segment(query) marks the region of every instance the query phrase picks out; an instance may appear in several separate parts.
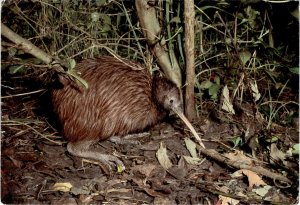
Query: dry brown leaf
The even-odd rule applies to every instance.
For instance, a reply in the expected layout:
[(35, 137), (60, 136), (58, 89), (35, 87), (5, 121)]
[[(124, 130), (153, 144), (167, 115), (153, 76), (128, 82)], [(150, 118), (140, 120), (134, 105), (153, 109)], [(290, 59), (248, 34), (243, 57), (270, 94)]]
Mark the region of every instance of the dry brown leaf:
[(279, 161), (285, 162), (286, 156), (286, 154), (282, 152), (282, 151), (278, 149), (275, 143), (272, 143), (271, 146), (270, 155), (274, 160)]
[(146, 178), (150, 176), (151, 172), (155, 169), (156, 165), (152, 164), (145, 164), (143, 165), (137, 165), (132, 168), (133, 171), (137, 171), (144, 175), (145, 175)]
[(172, 164), (167, 154), (167, 150), (165, 145), (162, 141), (160, 144), (160, 147), (156, 153), (157, 158), (159, 162), (164, 169), (169, 169), (172, 165)]
[(231, 102), (229, 94), (229, 90), (226, 84), (223, 89), (222, 93), (224, 100), (222, 105), (222, 109), (232, 114), (235, 114), (235, 111)]
[(196, 165), (200, 165), (201, 164), (203, 159), (201, 159), (197, 157), (183, 156), (183, 157), (186, 161), (188, 164)]
[(237, 197), (238, 196), (245, 198), (247, 197), (247, 195), (240, 191), (235, 193)]
[(260, 178), (262, 177), (258, 176), (255, 172), (249, 170), (243, 169), (237, 171), (232, 175), (238, 176), (236, 175), (242, 174), (246, 175), (248, 179), (250, 189), (251, 187), (252, 189), (253, 185), (257, 185), (256, 186), (264, 185), (268, 185)]
[(260, 92), (259, 92), (257, 84), (255, 80), (253, 81), (255, 82), (250, 82), (250, 86), (252, 91), (253, 99), (254, 97), (255, 102), (259, 100), (261, 96)]
[(219, 199), (222, 201), (221, 204), (222, 205), (235, 205), (239, 204), (239, 200), (233, 199), (229, 197), (224, 197), (226, 196), (219, 195)]

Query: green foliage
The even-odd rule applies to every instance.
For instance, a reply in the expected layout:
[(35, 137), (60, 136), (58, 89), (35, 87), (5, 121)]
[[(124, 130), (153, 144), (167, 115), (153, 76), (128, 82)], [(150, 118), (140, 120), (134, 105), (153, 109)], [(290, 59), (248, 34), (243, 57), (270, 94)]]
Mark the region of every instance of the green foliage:
[(203, 81), (200, 85), (200, 89), (203, 90), (207, 90), (209, 95), (211, 99), (211, 100), (216, 101), (218, 98), (218, 94), (221, 87), (220, 83), (220, 79), (219, 76), (215, 76), (214, 80), (213, 81), (207, 80)]
[(293, 68), (289, 68), (289, 71), (292, 73), (300, 75), (299, 74), (299, 67), (291, 67)]
[(239, 53), (239, 57), (241, 61), (243, 66), (245, 66), (248, 61), (249, 61), (251, 57), (251, 53), (248, 51), (243, 51)]
[(231, 139), (231, 141), (232, 141), (234, 145), (233, 148), (235, 148), (241, 144), (242, 142), (242, 138), (239, 136), (237, 136)]
[[(257, 82), (257, 91), (262, 96), (255, 103), (270, 121), (282, 121), (283, 110), (288, 109), (290, 113), (299, 109), (295, 103), (290, 103), (286, 101), (298, 101), (297, 94), (291, 93), (298, 86), (299, 68), (299, 24), (297, 19), (298, 4), (294, 2), (275, 4), (263, 2), (251, 3), (244, 3), (247, 1), (195, 1), (195, 62), (197, 102), (208, 100), (217, 103), (221, 99), (220, 88), (227, 85), (229, 89), (229, 98), (236, 92), (234, 98), (242, 101), (253, 102), (252, 92), (250, 82)], [(152, 47), (148, 46), (138, 22), (134, 1), (115, 1), (99, 0), (91, 1), (69, 0), (53, 0), (49, 1), (4, 1), (2, 8), (2, 22), (23, 37), (28, 39), (37, 46), (60, 59), (73, 59), (77, 62), (81, 59), (103, 55), (117, 54), (123, 57), (139, 61), (156, 70), (154, 57), (150, 55)], [(169, 1), (154, 1), (162, 30), (157, 38), (165, 37), (166, 41), (165, 49), (170, 53), (171, 62), (175, 56), (179, 61), (183, 75), (185, 66), (185, 55), (183, 46), (184, 36), (183, 1), (167, 0)], [(39, 65), (39, 63), (28, 63), (24, 61), (24, 54), (14, 47), (9, 47), (6, 57), (18, 62), (6, 66), (11, 74), (21, 74), (26, 73), (27, 65)], [(69, 74), (75, 77), (78, 81), (87, 86), (80, 78), (75, 71), (69, 69)], [(274, 104), (274, 99), (279, 102)], [(245, 76), (241, 81), (241, 75)], [(293, 99), (286, 97), (291, 95)]]
[(10, 66), (9, 68), (9, 72), (10, 74), (14, 74), (20, 72), (18, 73), (23, 73), (24, 71), (24, 65), (16, 65), (14, 66)]
[[(98, 0), (94, 1), (81, 1), (77, 0), (69, 1), (54, 0), (49, 2), (43, 1), (39, 1), (11, 3), (4, 4), (2, 10), (3, 22), (7, 25), (14, 31), (23, 37), (29, 39), (38, 36), (33, 43), (40, 48), (61, 59), (68, 58), (74, 58), (76, 61), (80, 59), (107, 54), (105, 47), (109, 47), (120, 55), (125, 57), (136, 53), (136, 45), (132, 38), (132, 32), (136, 27), (137, 21), (136, 14), (132, 9), (134, 6), (134, 2), (126, 2), (126, 10), (124, 10), (119, 2), (115, 1)], [(129, 29), (128, 24), (124, 14), (128, 15), (133, 23), (133, 27)], [(142, 37), (142, 33), (138, 33), (137, 39)]]
[[(203, 91), (208, 91), (208, 99), (217, 102), (221, 97), (219, 88), (227, 85), (230, 91), (229, 95), (232, 100), (238, 99), (242, 102), (256, 101), (258, 107), (267, 117), (270, 126), (272, 122), (279, 122), (285, 124), (287, 119), (282, 118), (285, 109), (298, 110), (297, 99), (298, 93), (288, 94), (298, 87), (299, 63), (299, 52), (298, 48), (299, 36), (299, 25), (294, 11), (299, 9), (297, 3), (274, 4), (254, 3), (246, 3), (244, 4), (239, 1), (214, 1), (206, 2), (195, 2), (196, 16), (195, 37), (196, 69), (197, 81), (199, 90), (197, 95), (201, 102), (207, 99), (207, 95), (202, 94)], [(209, 80), (214, 74), (219, 75), (222, 83), (219, 84)], [(255, 92), (257, 92), (256, 99), (254, 99), (252, 82), (256, 82)], [(287, 94), (293, 96), (293, 100), (284, 98)], [(261, 102), (268, 101), (268, 105)]]
[(298, 155), (299, 155), (299, 144), (300, 143), (296, 144), (293, 146), (293, 150), (292, 153)]
[(79, 84), (79, 85), (83, 85), (87, 90), (88, 86), (88, 83), (83, 79), (79, 76), (75, 69), (76, 63), (74, 59), (70, 59), (68, 63), (69, 67), (67, 71), (67, 75), (68, 74), (75, 78)]

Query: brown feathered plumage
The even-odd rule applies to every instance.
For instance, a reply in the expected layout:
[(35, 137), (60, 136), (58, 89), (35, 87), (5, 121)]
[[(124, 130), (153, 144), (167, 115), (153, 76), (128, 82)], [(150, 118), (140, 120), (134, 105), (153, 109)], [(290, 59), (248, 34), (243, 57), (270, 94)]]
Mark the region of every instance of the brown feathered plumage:
[(89, 88), (80, 90), (76, 89), (70, 84), (61, 89), (54, 90), (52, 96), (53, 107), (56, 114), (62, 127), (62, 134), (71, 142), (76, 142), (84, 140), (103, 140), (115, 135), (122, 136), (131, 133), (139, 132), (163, 119), (172, 106), (181, 107), (179, 91), (173, 83), (164, 78), (156, 77), (152, 78), (147, 69), (140, 69), (140, 65), (131, 62), (123, 59), (121, 61), (112, 57), (101, 57), (94, 59), (88, 59), (83, 61), (77, 65), (77, 71), (81, 73), (81, 77), (87, 81)]

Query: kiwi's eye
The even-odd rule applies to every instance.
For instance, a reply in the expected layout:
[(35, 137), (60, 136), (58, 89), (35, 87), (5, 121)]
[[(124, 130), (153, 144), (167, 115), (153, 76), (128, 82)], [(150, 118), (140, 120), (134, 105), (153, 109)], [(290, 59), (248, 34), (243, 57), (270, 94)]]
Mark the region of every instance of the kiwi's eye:
[(174, 100), (172, 99), (171, 98), (170, 103), (173, 104)]

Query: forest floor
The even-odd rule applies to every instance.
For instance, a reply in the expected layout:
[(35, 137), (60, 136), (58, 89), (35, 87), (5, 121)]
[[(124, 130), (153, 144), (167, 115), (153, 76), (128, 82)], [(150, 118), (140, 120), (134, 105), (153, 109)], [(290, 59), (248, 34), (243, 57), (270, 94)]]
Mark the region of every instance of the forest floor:
[[(213, 150), (230, 160), (243, 161), (251, 160), (248, 166), (251, 170), (241, 164), (233, 166), (226, 161), (220, 162), (196, 149), (196, 156), (191, 161), (191, 152), (187, 142), (191, 135), (182, 123), (176, 117), (172, 116), (149, 130), (147, 135), (140, 139), (138, 145), (126, 144), (116, 144), (109, 141), (100, 142), (95, 148), (107, 153), (113, 154), (124, 162), (126, 169), (118, 173), (116, 169), (109, 172), (97, 164), (84, 161), (80, 158), (72, 156), (66, 151), (66, 143), (47, 115), (48, 108), (41, 107), (41, 96), (43, 92), (19, 96), (5, 97), (15, 93), (27, 93), (31, 91), (23, 86), (13, 84), (19, 81), (4, 77), (2, 83), (7, 86), (2, 88), (1, 173), (1, 199), (3, 203), (16, 204), (26, 203), (31, 204), (93, 204), (97, 203), (120, 204), (246, 204), (252, 203), (291, 204), (298, 203), (298, 155), (292, 154), (291, 146), (299, 142), (298, 136), (299, 132), (296, 118), (294, 125), (286, 126), (275, 125), (270, 129), (266, 130), (266, 123), (264, 119), (251, 111), (252, 105), (242, 104), (240, 114), (226, 121), (221, 115), (214, 117), (210, 103), (206, 103), (201, 111), (201, 116), (193, 123), (197, 131), (201, 135), (207, 150)], [(165, 147), (167, 155), (172, 165), (166, 170), (157, 159), (157, 152), (161, 147)], [(261, 172), (255, 167), (263, 167), (271, 173), (281, 175), (289, 181), (284, 182)], [(242, 128), (247, 127), (247, 136)]]

